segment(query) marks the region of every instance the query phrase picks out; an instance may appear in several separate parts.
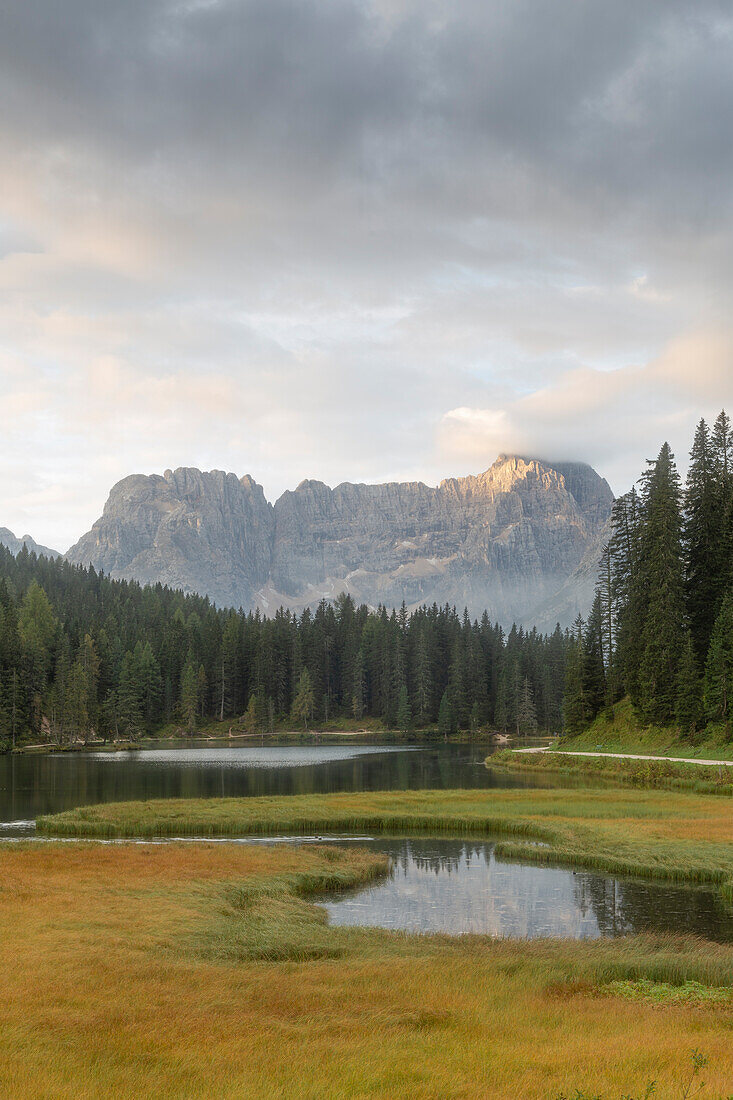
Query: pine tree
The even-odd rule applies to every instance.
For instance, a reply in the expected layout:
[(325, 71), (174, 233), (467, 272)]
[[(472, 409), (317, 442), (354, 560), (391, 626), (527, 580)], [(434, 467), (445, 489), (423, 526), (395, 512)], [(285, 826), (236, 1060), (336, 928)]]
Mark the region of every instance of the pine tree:
[(565, 672), (565, 686), (563, 710), (565, 730), (572, 735), (583, 731), (589, 723), (589, 710), (585, 695), (584, 660), (584, 626), (582, 618), (578, 616), (574, 625), (572, 641), (568, 649)]
[(712, 721), (721, 721), (725, 723), (730, 735), (730, 723), (733, 706), (733, 594), (730, 590), (725, 596), (721, 610), (714, 627), (705, 672), (704, 697), (706, 715)]
[(260, 728), (259, 723), (259, 709), (257, 695), (254, 693), (250, 696), (243, 720), (244, 727), (247, 732), (253, 734), (258, 732)]
[(597, 593), (586, 626), (583, 648), (583, 664), (582, 671), (585, 706), (587, 710), (587, 720), (592, 721), (600, 712), (606, 700), (606, 680), (603, 650), (603, 614), (600, 594)]
[(723, 409), (715, 421), (712, 432), (711, 443), (716, 470), (724, 490), (730, 491), (730, 482), (733, 475), (733, 433), (730, 419)]
[(722, 470), (728, 463), (727, 433), (722, 425), (719, 429), (721, 455), (717, 458), (707, 424), (702, 419), (697, 428), (692, 450), (684, 500), (685, 508), (684, 537), (685, 549), (687, 606), (694, 646), (698, 659), (703, 659), (707, 653), (715, 621), (721, 602), (724, 579), (724, 563), (723, 556), (725, 509), (721, 504), (721, 486)]
[(355, 718), (360, 721), (363, 716), (365, 708), (365, 665), (363, 648), (359, 648), (354, 661), (353, 675), (352, 711)]
[(64, 702), (64, 728), (66, 737), (70, 745), (80, 738), (87, 739), (89, 727), (87, 681), (84, 667), (81, 661), (76, 661), (71, 667), (67, 678)]
[(665, 443), (646, 480), (644, 505), (645, 517), (641, 548), (643, 563), (642, 579), (648, 589), (648, 603), (641, 636), (641, 655), (637, 696), (633, 701), (646, 720), (663, 725), (674, 719), (678, 664), (686, 633), (685, 593), (681, 539), (680, 488), (679, 479), (670, 446)]
[(433, 716), (433, 680), (427, 638), (427, 626), (420, 630), (417, 644), (415, 670), (415, 694), (417, 710), (417, 718), (421, 728), (425, 727), (430, 721)]
[(511, 719), (509, 699), (510, 696), (507, 669), (503, 668), (498, 676), (496, 696), (494, 710), (494, 722), (499, 731), (506, 733), (511, 723)]
[(535, 707), (531, 685), (528, 677), (525, 677), (522, 685), (517, 714), (517, 723), (518, 733), (528, 736), (537, 732), (538, 726)]
[(314, 693), (310, 674), (307, 668), (303, 668), (298, 683), (296, 696), (293, 703), (292, 710), (292, 714), (295, 719), (303, 721), (306, 731), (308, 730), (308, 720), (313, 715), (314, 699)]
[(117, 715), (119, 728), (127, 738), (134, 740), (141, 734), (143, 726), (143, 719), (141, 689), (136, 674), (136, 666), (134, 654), (128, 650), (125, 654), (122, 663), (117, 694)]
[(687, 736), (691, 736), (700, 728), (704, 713), (701, 680), (691, 633), (689, 633), (681, 656), (678, 669), (675, 714), (680, 731)]
[(407, 687), (404, 683), (400, 689), (398, 703), (396, 721), (398, 730), (404, 733), (409, 732), (412, 719)]
[(86, 724), (84, 729), (85, 737), (89, 735), (92, 729), (96, 731), (99, 723), (99, 711), (97, 694), (100, 674), (100, 660), (92, 637), (87, 633), (81, 646), (78, 660), (83, 670), (86, 717)]
[(457, 721), (451, 698), (449, 693), (446, 689), (441, 699), (438, 717), (438, 732), (446, 739), (451, 734), (457, 731)]
[(223, 629), (219, 662), (220, 670), (219, 701), (219, 721), (236, 713), (239, 699), (239, 664), (240, 626), (238, 616), (231, 612)]
[(189, 659), (184, 666), (181, 678), (181, 713), (188, 732), (192, 734), (196, 728), (199, 704), (199, 685), (197, 671), (193, 661)]

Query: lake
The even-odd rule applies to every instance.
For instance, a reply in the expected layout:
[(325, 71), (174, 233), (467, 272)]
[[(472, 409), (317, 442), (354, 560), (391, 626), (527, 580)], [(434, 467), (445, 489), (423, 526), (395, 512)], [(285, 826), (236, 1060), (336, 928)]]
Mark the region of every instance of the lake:
[[(733, 941), (733, 915), (711, 890), (676, 888), (560, 868), (498, 861), (491, 840), (372, 837), (356, 841), (390, 855), (394, 870), (386, 881), (325, 902), (333, 924), (378, 926), (412, 931), (475, 932), (498, 936), (591, 938), (643, 931), (694, 932), (723, 942)], [(34, 836), (34, 817), (91, 803), (157, 798), (281, 795), (351, 791), (511, 787), (538, 786), (538, 778), (485, 767), (486, 745), (444, 745), (394, 746), (355, 744), (228, 746), (154, 748), (135, 751), (0, 756), (0, 837), (15, 839)], [(567, 786), (568, 779), (545, 777), (546, 786)], [(337, 838), (336, 843), (355, 843), (352, 839)]]
[(490, 748), (485, 745), (434, 745), (412, 747), (353, 744), (320, 745), (222, 746), (147, 749), (122, 752), (56, 753), (0, 756), (0, 823), (34, 820), (37, 816), (92, 803), (160, 798), (280, 795), (372, 790), (528, 786), (532, 780), (485, 768), (484, 760)]

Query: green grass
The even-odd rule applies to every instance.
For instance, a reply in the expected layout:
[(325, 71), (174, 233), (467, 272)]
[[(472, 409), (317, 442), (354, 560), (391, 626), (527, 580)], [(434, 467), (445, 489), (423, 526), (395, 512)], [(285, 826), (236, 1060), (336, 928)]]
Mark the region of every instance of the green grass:
[(584, 867), (606, 873), (716, 886), (729, 901), (733, 901), (733, 814), (726, 798), (661, 791), (575, 789), (571, 790), (412, 791), (257, 798), (180, 799), (117, 803), (83, 807), (37, 820), (39, 833), (64, 837), (126, 837), (260, 835), (275, 834), (413, 832), (503, 836), (496, 849), (501, 858)]
[(706, 985), (694, 980), (687, 980), (679, 984), (673, 984), (643, 978), (634, 980), (616, 980), (608, 983), (601, 992), (627, 1000), (661, 1006), (689, 1005), (694, 1006), (730, 1006), (733, 1002), (733, 988)]
[(486, 758), (486, 766), (507, 768), (513, 771), (537, 774), (558, 774), (648, 788), (659, 788), (685, 790), (728, 796), (733, 795), (733, 767), (722, 763), (719, 768), (692, 762), (678, 763), (661, 759), (643, 760), (618, 759), (573, 755), (568, 744), (566, 753), (560, 748), (540, 753), (518, 753), (511, 750), (502, 750)]
[(677, 728), (671, 727), (643, 726), (639, 721), (628, 698), (614, 705), (612, 714), (604, 713), (598, 716), (587, 730), (575, 736), (561, 739), (560, 745), (570, 750), (619, 752), (677, 756), (693, 760), (697, 758), (729, 760), (733, 759), (733, 741), (728, 740), (725, 727), (712, 725), (692, 739), (682, 736)]

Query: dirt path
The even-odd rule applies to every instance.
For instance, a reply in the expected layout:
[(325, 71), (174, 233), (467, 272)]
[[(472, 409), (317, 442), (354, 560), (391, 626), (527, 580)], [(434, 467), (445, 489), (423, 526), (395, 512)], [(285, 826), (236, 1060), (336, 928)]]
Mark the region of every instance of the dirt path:
[(638, 754), (580, 751), (573, 751), (554, 749), (547, 747), (534, 747), (513, 750), (519, 753), (540, 753), (551, 752), (555, 754), (589, 757), (607, 757), (612, 759), (655, 760), (712, 766), (721, 765), (733, 767), (733, 760), (717, 760), (690, 758), (682, 758), (670, 756), (658, 756)]

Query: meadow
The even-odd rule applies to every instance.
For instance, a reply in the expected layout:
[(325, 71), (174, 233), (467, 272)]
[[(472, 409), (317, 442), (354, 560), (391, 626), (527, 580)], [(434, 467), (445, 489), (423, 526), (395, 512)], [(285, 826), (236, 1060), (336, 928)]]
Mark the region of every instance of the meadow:
[[(647, 936), (584, 943), (495, 941), (482, 937), (411, 936), (374, 930), (328, 928), (313, 891), (344, 888), (385, 873), (383, 858), (363, 851), (305, 847), (202, 844), (6, 844), (0, 852), (0, 1096), (68, 1100), (116, 1097), (174, 1098), (379, 1098), (383, 1100), (458, 1100), (464, 1098), (543, 1100), (580, 1096), (611, 1100), (640, 1095), (656, 1080), (655, 1098), (682, 1097), (694, 1048), (709, 1062), (695, 1082), (706, 1084), (701, 1096), (717, 1100), (733, 1093), (733, 948), (690, 938)], [(691, 834), (709, 823), (702, 801), (694, 813), (666, 822)], [(639, 821), (664, 820), (658, 815), (640, 815)]]

